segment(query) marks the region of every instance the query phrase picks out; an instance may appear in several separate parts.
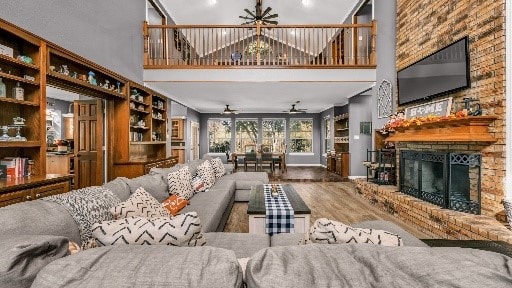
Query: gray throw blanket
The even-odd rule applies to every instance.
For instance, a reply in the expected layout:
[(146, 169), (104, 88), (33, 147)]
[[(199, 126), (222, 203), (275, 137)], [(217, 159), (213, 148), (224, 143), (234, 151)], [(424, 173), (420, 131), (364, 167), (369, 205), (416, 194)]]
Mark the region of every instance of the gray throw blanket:
[(92, 236), (91, 228), (94, 223), (105, 221), (113, 220), (112, 214), (109, 212), (110, 208), (120, 203), (120, 199), (109, 189), (99, 186), (93, 186), (91, 187), (83, 188), (66, 193), (43, 198), (42, 200), (54, 202), (63, 206), (70, 214), (74, 219), (79, 229), (82, 243), (86, 243)]

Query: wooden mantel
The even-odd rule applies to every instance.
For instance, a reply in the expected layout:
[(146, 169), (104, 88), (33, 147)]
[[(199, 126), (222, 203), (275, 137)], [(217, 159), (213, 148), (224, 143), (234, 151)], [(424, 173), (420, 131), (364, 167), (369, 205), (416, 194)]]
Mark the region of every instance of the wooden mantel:
[(412, 125), (408, 127), (401, 127), (395, 132), (386, 138), (386, 141), (399, 142), (471, 142), (495, 142), (498, 140), (489, 133), (488, 129), (489, 125), (498, 117), (490, 116), (469, 116), (467, 117), (457, 118), (439, 121), (440, 122), (428, 122), (421, 125)]

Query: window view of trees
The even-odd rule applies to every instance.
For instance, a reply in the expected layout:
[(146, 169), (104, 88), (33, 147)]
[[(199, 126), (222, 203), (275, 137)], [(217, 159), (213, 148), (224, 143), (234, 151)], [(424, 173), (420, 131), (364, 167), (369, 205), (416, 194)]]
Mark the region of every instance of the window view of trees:
[(284, 152), (285, 148), (286, 132), (286, 123), (285, 119), (264, 119), (262, 122), (262, 145), (272, 147), (271, 150), (273, 152)]
[(313, 119), (291, 119), (290, 122), (290, 152), (305, 153), (312, 153), (313, 133)]
[(256, 146), (258, 139), (258, 123), (257, 119), (238, 119), (235, 121), (236, 133), (236, 153), (245, 153), (245, 145), (252, 145)]
[(209, 152), (212, 153), (224, 153), (230, 151), (231, 133), (231, 119), (208, 119), (208, 130)]

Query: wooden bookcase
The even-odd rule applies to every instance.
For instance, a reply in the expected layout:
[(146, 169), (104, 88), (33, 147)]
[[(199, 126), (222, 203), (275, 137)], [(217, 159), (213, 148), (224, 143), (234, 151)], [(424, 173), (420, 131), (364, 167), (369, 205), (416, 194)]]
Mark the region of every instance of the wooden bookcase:
[(172, 118), (171, 121), (171, 139), (175, 141), (183, 141), (184, 139), (184, 119), (178, 118)]
[[(20, 133), (28, 141), (0, 141), (0, 159), (6, 157), (21, 157), (28, 158), (34, 162), (31, 171), (34, 175), (45, 175), (46, 164), (45, 159), (46, 142), (45, 144), (46, 132), (44, 123), (46, 105), (45, 98), (45, 79), (44, 75), (45, 67), (42, 53), (46, 47), (39, 39), (0, 20), (0, 44), (13, 50), (11, 55), (0, 54), (0, 77), (6, 86), (6, 98), (0, 98), (1, 111), (0, 116), (0, 126), (8, 126), (13, 124), (13, 118), (20, 117), (25, 118), (25, 126), (21, 128)], [(18, 82), (24, 90), (24, 100), (13, 99), (12, 90)], [(32, 59), (31, 64), (17, 58), (21, 56), (26, 56)], [(10, 128), (7, 134), (12, 137), (16, 135), (16, 129)]]
[(164, 167), (176, 164), (166, 155), (167, 111), (167, 98), (164, 96), (142, 85), (132, 82), (128, 82), (129, 101), (117, 102), (114, 104), (115, 138), (118, 143), (114, 152), (114, 177), (136, 177), (144, 174), (147, 165), (153, 164), (157, 167)]
[(349, 141), (349, 113), (344, 113), (334, 117), (334, 131), (335, 135), (334, 142), (334, 147), (336, 152), (335, 161), (335, 167), (334, 171), (338, 174), (344, 179), (348, 179), (349, 172), (350, 166)]

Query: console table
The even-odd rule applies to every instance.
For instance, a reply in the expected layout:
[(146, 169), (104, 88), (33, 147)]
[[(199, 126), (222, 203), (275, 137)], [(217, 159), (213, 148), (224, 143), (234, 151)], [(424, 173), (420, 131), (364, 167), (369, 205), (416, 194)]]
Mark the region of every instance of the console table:
[(73, 175), (49, 174), (39, 176), (32, 176), (0, 179), (0, 207), (26, 201), (35, 200), (44, 197), (68, 192), (70, 189), (70, 185)]

